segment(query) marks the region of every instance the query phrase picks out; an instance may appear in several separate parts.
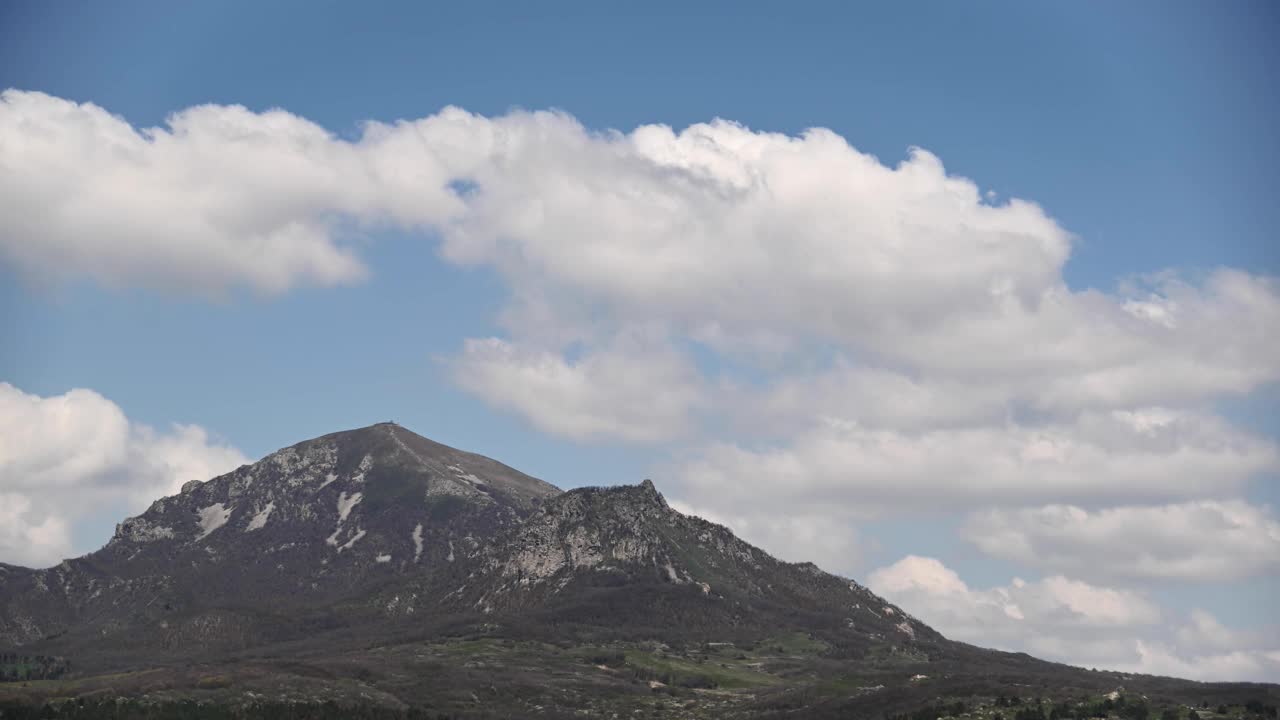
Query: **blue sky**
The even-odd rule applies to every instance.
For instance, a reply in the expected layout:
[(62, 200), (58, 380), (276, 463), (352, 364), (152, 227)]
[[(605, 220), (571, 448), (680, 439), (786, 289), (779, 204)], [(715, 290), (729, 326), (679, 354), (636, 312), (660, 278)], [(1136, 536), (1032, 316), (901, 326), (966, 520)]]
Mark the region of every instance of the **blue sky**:
[[(350, 249), (366, 271), (360, 279), (263, 288), (241, 277), (200, 289), (155, 280), (145, 270), (116, 278), (73, 255), (95, 242), (93, 230), (36, 263), (20, 248), (52, 244), (19, 222), (0, 224), (0, 379), (31, 399), (86, 388), (119, 408), (132, 424), (170, 433), (172, 422), (200, 426), (217, 445), (253, 457), (324, 432), (392, 419), (431, 438), (486, 454), (563, 486), (633, 482), (650, 475), (670, 495), (792, 560), (812, 556), (833, 570), (878, 579), (918, 604), (920, 615), (963, 637), (1017, 576), (1032, 583), (1026, 607), (1063, 602), (1087, 621), (1097, 615), (1047, 577), (1086, 584), (1096, 605), (1133, 600), (1136, 630), (1125, 626), (1144, 646), (1165, 648), (1147, 666), (1134, 659), (1131, 644), (1111, 655), (1029, 642), (1023, 636), (1067, 632), (1030, 621), (996, 642), (1092, 664), (1209, 676), (1233, 673), (1277, 679), (1280, 644), (1197, 647), (1192, 634), (1158, 635), (1142, 602), (1161, 607), (1166, 626), (1200, 627), (1190, 613), (1202, 609), (1252, 635), (1276, 640), (1276, 361), (1257, 356), (1273, 349), (1280, 97), (1273, 91), (1280, 14), (1269, 3), (386, 4), (374, 10), (354, 3), (9, 3), (0, 9), (0, 87), (95, 104), (140, 130), (191, 107), (242, 105), (255, 114), (277, 108), (358, 144), (367, 120), (393, 123), (438, 114), (446, 106), (523, 123), (513, 111), (558, 109), (592, 132), (726, 119), (762, 134), (828, 128), (858, 151), (895, 168), (920, 146), (998, 205), (1020, 197), (1044, 209), (1034, 233), (1069, 234), (1069, 254), (1052, 275), (1086, 305), (1087, 290), (1116, 308), (1147, 296), (1122, 289), (1125, 281), (1159, 271), (1174, 270), (1193, 294), (1165, 307), (1204, 307), (1203, 317), (1232, 317), (1221, 297), (1260, 297), (1238, 332), (1205, 321), (1202, 338), (1184, 320), (1159, 356), (1225, 351), (1168, 385), (1208, 387), (1072, 411), (1145, 413), (1150, 407), (1196, 412), (1197, 429), (1220, 421), (1230, 426), (1195, 447), (1248, 446), (1230, 464), (1238, 483), (1196, 490), (1111, 495), (1065, 486), (1028, 497), (1016, 493), (944, 509), (833, 481), (796, 489), (794, 506), (717, 504), (713, 482), (745, 467), (742, 461), (827, 445), (814, 423), (828, 416), (874, 422), (837, 404), (775, 426), (742, 427), (743, 407), (714, 388), (799, 383), (836, 355), (858, 368), (871, 365), (922, 384), (950, 403), (960, 394), (953, 370), (919, 358), (920, 345), (890, 350), (864, 336), (848, 347), (832, 336), (800, 339), (805, 349), (767, 362), (669, 329), (692, 310), (668, 312), (552, 276), (560, 254), (513, 271), (520, 260), (491, 256), (466, 261), (442, 251), (442, 229), (429, 222), (340, 225), (332, 241)], [(983, 512), (1005, 513), (983, 526), (1035, 533), (1013, 513), (1067, 503), (1097, 514), (1119, 506), (1121, 526), (1141, 523), (1155, 507), (1171, 522), (1206, 509), (1193, 503), (1239, 502), (1247, 516), (1230, 536), (1194, 535), (1237, 556), (1240, 546), (1262, 558), (1226, 579), (1206, 584), (1185, 572), (1088, 575), (1087, 539), (1067, 542), (1060, 565), (1039, 564), (964, 538)], [(706, 404), (660, 410), (686, 433), (658, 433), (625, 425), (656, 416), (640, 410), (608, 420), (615, 431), (591, 431), (478, 391), (459, 364), (502, 370), (467, 339), (501, 338), (502, 361), (628, 355), (590, 377), (571, 377), (576, 394), (638, 378), (696, 378)], [(560, 314), (599, 300), (618, 311), (602, 311), (591, 332), (559, 346), (503, 318), (526, 311), (519, 290), (536, 287)], [(112, 492), (68, 521), (76, 553), (109, 538), (114, 521), (137, 509), (138, 493)], [(971, 616), (932, 612), (926, 589), (955, 573), (967, 586)], [(958, 453), (996, 443), (998, 432), (1040, 432), (1040, 420), (976, 420)], [(763, 469), (740, 492), (789, 483), (785, 462), (746, 462)], [(1049, 413), (1041, 389), (1011, 391), (1009, 408)], [(13, 188), (55, 168), (3, 163)], [(0, 206), (13, 217), (53, 205)], [(878, 427), (885, 432), (917, 433), (893, 418)], [(768, 519), (770, 512), (790, 513), (804, 529)], [(909, 555), (936, 559), (942, 567), (898, 562)], [(119, 488), (116, 469), (90, 480)], [(855, 476), (865, 458), (839, 453)], [(39, 524), (39, 490), (24, 522)], [(522, 250), (527, 259), (549, 246), (542, 238)], [(1125, 542), (1165, 542), (1109, 530)], [(1164, 301), (1178, 293), (1158, 283), (1150, 285)], [(1222, 267), (1242, 273), (1214, 285)], [(556, 407), (557, 398), (535, 398), (532, 406)]]

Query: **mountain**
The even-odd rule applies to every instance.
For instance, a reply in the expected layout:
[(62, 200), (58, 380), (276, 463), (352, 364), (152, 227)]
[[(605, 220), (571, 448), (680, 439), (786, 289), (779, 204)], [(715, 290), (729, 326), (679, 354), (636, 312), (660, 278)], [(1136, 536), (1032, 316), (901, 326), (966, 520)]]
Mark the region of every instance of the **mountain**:
[(206, 482), (194, 481), (122, 524), (102, 550), (40, 571), (0, 564), (0, 671), (25, 682), (0, 683), (0, 699), (29, 710), (60, 697), (52, 712), (72, 713), (86, 699), (123, 696), (141, 716), (177, 702), (253, 716), (272, 702), (287, 702), (314, 712), (427, 712), (460, 717), (561, 717), (576, 713), (651, 712), (673, 717), (855, 716), (913, 711), (943, 700), (981, 707), (1004, 695), (1089, 704), (1119, 685), (1167, 703), (1208, 702), (1275, 709), (1275, 686), (1211, 685), (1092, 672), (953, 642), (859, 584), (808, 564), (781, 562), (721, 526), (673, 511), (650, 480), (634, 486), (561, 489), (492, 460), (435, 443), (390, 422), (305, 441)]

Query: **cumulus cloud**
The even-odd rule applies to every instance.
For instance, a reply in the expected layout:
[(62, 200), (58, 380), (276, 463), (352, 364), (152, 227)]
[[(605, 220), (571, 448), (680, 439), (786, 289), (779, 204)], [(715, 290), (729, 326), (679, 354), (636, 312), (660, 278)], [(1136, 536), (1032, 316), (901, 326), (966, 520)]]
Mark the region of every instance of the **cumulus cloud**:
[(748, 508), (731, 515), (721, 514), (714, 510), (691, 506), (679, 500), (671, 500), (670, 505), (681, 513), (697, 516), (728, 527), (739, 537), (766, 550), (778, 558), (790, 562), (811, 562), (828, 572), (853, 578), (862, 567), (862, 553), (864, 549), (875, 546), (874, 540), (860, 538), (854, 518), (841, 513), (779, 513), (766, 506)]
[(193, 479), (209, 479), (248, 461), (234, 448), (212, 441), (205, 430), (195, 425), (174, 425), (168, 432), (130, 421), (116, 404), (91, 390), (75, 389), (61, 395), (42, 397), (24, 392), (7, 383), (0, 383), (0, 501), (0, 560), (38, 566), (51, 565), (75, 552), (93, 549), (74, 547), (71, 526), (106, 505), (137, 513), (159, 496), (176, 493), (183, 482)]
[[(935, 604), (946, 605), (946, 625), (957, 628), (957, 636), (973, 634), (996, 624), (993, 620), (999, 617), (1021, 622), (1042, 622), (1063, 628), (1082, 627), (1106, 627), (1155, 624), (1161, 621), (1160, 609), (1143, 597), (1134, 593), (1097, 587), (1061, 576), (1053, 576), (1031, 584), (1015, 578), (1010, 585), (983, 591), (971, 590), (955, 572), (933, 557), (908, 556), (892, 565), (875, 570), (868, 577), (869, 588), (890, 598), (916, 597), (921, 601), (905, 606), (923, 609)], [(953, 603), (937, 603), (939, 598), (950, 598)], [(970, 628), (963, 623), (975, 620), (979, 621)]]
[[(868, 575), (869, 587), (954, 639), (1030, 654), (1083, 666), (1211, 680), (1250, 680), (1273, 681), (1280, 677), (1280, 639), (1262, 632), (1245, 639), (1244, 634), (1226, 629), (1211, 614), (1199, 609), (1186, 618), (1163, 609), (1143, 595), (1132, 591), (1102, 587), (1059, 575), (1032, 582), (1014, 578), (1009, 584), (985, 589), (970, 588), (953, 570), (934, 558), (910, 556)], [(1203, 635), (1221, 631), (1221, 635), (1206, 644)]]
[(1123, 501), (1135, 498), (1185, 498), (1236, 490), (1257, 473), (1276, 470), (1278, 454), (1273, 442), (1239, 431), (1211, 415), (1152, 410), (1081, 414), (1074, 421), (1036, 426), (1009, 424), (912, 432), (866, 426), (829, 418), (782, 448), (751, 450), (732, 444), (714, 445), (672, 470), (679, 479), (679, 496), (696, 505), (712, 502), (786, 503), (789, 507), (818, 508), (831, 504), (875, 510), (886, 507), (956, 507), (1071, 498)]
[[(948, 423), (988, 421), (998, 413), (1052, 413), (1176, 404), (1247, 391), (1280, 377), (1280, 295), (1275, 280), (1223, 268), (1194, 283), (1169, 274), (1133, 279), (1113, 293), (1071, 290), (1061, 278), (1073, 237), (1033, 202), (1014, 198), (996, 204), (966, 178), (949, 175), (935, 155), (917, 147), (891, 167), (820, 127), (795, 136), (755, 131), (722, 119), (675, 131), (659, 124), (596, 133), (564, 113), (519, 111), (488, 119), (452, 107), (422, 119), (366, 124), (356, 139), (344, 139), (287, 111), (208, 105), (177, 111), (159, 128), (138, 128), (96, 106), (12, 89), (0, 96), (0, 258), (36, 277), (90, 276), (106, 284), (138, 284), (215, 291), (238, 284), (273, 293), (301, 284), (354, 283), (366, 274), (353, 241), (364, 227), (386, 224), (429, 230), (450, 262), (491, 266), (508, 281), (512, 300), (501, 317), (509, 351), (484, 351), (485, 339), (461, 355), (489, 373), (502, 353), (517, 363), (571, 366), (581, 381), (548, 385), (570, 395), (607, 393), (616, 375), (584, 372), (572, 358), (607, 353), (625, 336), (657, 327), (669, 345), (644, 357), (669, 369), (696, 351), (778, 371), (776, 394), (764, 405), (787, 414), (808, 394), (834, 390), (832, 414), (848, 420), (855, 399), (908, 394), (918, 418), (937, 410)], [(650, 418), (624, 405), (593, 438), (648, 439)], [(531, 417), (526, 398), (485, 397), (549, 431), (581, 438), (581, 421)], [(817, 373), (852, 368), (854, 378), (825, 380)], [(988, 388), (990, 399), (964, 397), (961, 386)], [(717, 387), (735, 378), (702, 378)], [(688, 403), (682, 423), (698, 410)]]
[(624, 346), (593, 353), (572, 362), (554, 352), (513, 344), (495, 337), (482, 340), (467, 340), (463, 355), (454, 364), (456, 378), (460, 385), (493, 406), (518, 412), (541, 430), (579, 440), (607, 438), (638, 442), (655, 442), (676, 437), (688, 430), (692, 412), (704, 404), (703, 392), (693, 368), (682, 356), (662, 350), (653, 353), (641, 347)]
[(67, 521), (61, 517), (46, 513), (38, 520), (32, 520), (33, 509), (31, 500), (23, 494), (0, 492), (0, 562), (22, 565), (39, 566), (49, 565), (71, 555), (72, 541)]
[(917, 149), (897, 168), (888, 168), (827, 130), (812, 130), (799, 137), (754, 132), (726, 121), (695, 125), (679, 133), (662, 126), (643, 126), (629, 134), (592, 134), (566, 116), (541, 114), (501, 118), (492, 125), (502, 138), (500, 161), (477, 164), (472, 177), (478, 189), (445, 237), (445, 254), (460, 261), (493, 264), (526, 288), (535, 283), (540, 294), (568, 289), (620, 317), (662, 317), (692, 332), (713, 324), (723, 334), (768, 327), (790, 335), (842, 338), (896, 325), (941, 327), (949, 316), (982, 311), (1005, 298), (1031, 302), (1054, 282), (1069, 251), (1069, 236), (1030, 202), (995, 207), (982, 203), (971, 181), (947, 176), (935, 156)]
[(1280, 525), (1271, 509), (1237, 501), (1198, 501), (1164, 505), (1111, 507), (1093, 511), (1070, 505), (1049, 505), (1037, 508), (991, 509), (972, 514), (963, 531), (966, 537), (987, 554), (1039, 568), (1090, 577), (1120, 579), (1158, 579), (1197, 582), (1218, 582), (1280, 572)]
[(333, 141), (319, 127), (281, 111), (256, 115), (241, 108), (197, 107), (170, 116), (168, 129), (137, 129), (93, 104), (79, 104), (37, 93), (9, 90), (0, 97), (0, 231), (0, 249), (9, 262), (39, 278), (89, 276), (109, 285), (130, 284), (215, 290), (230, 283), (244, 283), (263, 290), (280, 291), (300, 282), (328, 284), (357, 280), (365, 271), (353, 253), (335, 242), (324, 217), (346, 193), (344, 175), (353, 170), (350, 156), (332, 154)]

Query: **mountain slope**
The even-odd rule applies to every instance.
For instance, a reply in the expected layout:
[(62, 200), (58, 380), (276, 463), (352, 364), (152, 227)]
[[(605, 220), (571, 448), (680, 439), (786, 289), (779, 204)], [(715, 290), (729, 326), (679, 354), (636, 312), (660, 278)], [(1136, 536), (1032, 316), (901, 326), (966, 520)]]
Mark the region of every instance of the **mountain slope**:
[[(123, 521), (104, 549), (42, 571), (0, 565), (0, 651), (67, 658), (79, 690), (58, 685), (57, 692), (116, 690), (121, 671), (157, 674), (178, 689), (201, 681), (178, 671), (200, 662), (240, 680), (227, 683), (217, 702), (236, 703), (290, 686), (315, 702), (325, 698), (400, 707), (447, 698), (452, 713), (479, 711), (470, 695), (456, 697), (449, 688), (486, 683), (512, 688), (506, 708), (594, 708), (604, 698), (622, 708), (651, 702), (649, 686), (693, 685), (689, 692), (733, 691), (702, 708), (721, 714), (785, 712), (791, 704), (833, 711), (908, 708), (943, 685), (991, 691), (1024, 685), (1095, 693), (1118, 684), (1109, 676), (953, 642), (860, 585), (807, 564), (780, 562), (721, 526), (673, 511), (650, 480), (636, 486), (561, 490), (492, 460), (440, 445), (388, 422), (302, 442), (206, 482), (189, 482), (178, 495), (157, 500), (144, 514)], [(480, 655), (452, 665), (461, 637)], [(308, 677), (333, 680), (322, 693)], [(478, 679), (469, 662), (488, 668)], [(337, 682), (356, 673), (356, 686)]]
[(529, 514), (541, 502), (560, 493), (557, 488), (489, 459), (434, 443), (390, 423), (328, 435), (295, 445), (206, 482), (189, 481), (178, 495), (157, 500), (144, 514), (122, 521), (104, 549), (44, 571), (7, 568), (0, 586), (0, 644), (17, 647), (65, 635), (104, 638), (126, 633), (133, 641), (148, 633), (161, 635), (149, 641), (169, 648), (182, 644), (193, 622), (206, 627), (204, 642), (217, 642), (217, 628), (226, 630), (225, 640), (253, 629), (231, 618), (227, 612), (327, 605), (396, 573), (407, 573), (452, 562), (455, 543), (491, 536)]

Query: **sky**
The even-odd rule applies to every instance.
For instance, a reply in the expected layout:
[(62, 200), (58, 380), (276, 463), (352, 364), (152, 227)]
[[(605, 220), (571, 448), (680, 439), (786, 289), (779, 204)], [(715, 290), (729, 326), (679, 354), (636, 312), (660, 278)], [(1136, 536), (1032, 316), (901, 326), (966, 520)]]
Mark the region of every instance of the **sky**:
[(0, 366), (0, 561), (43, 567), (102, 546), (117, 522), (192, 479), (210, 477), (306, 438), (390, 419), (439, 442), (488, 455), (565, 488), (653, 480), (675, 507), (722, 523), (774, 554), (858, 579), (952, 637), (1082, 665), (1196, 678), (1280, 681), (1280, 416), (1279, 96), (1271, 79), (1280, 67), (1280, 11), (1266, 2), (994, 3), (566, 4), (11, 2), (0, 5)]

